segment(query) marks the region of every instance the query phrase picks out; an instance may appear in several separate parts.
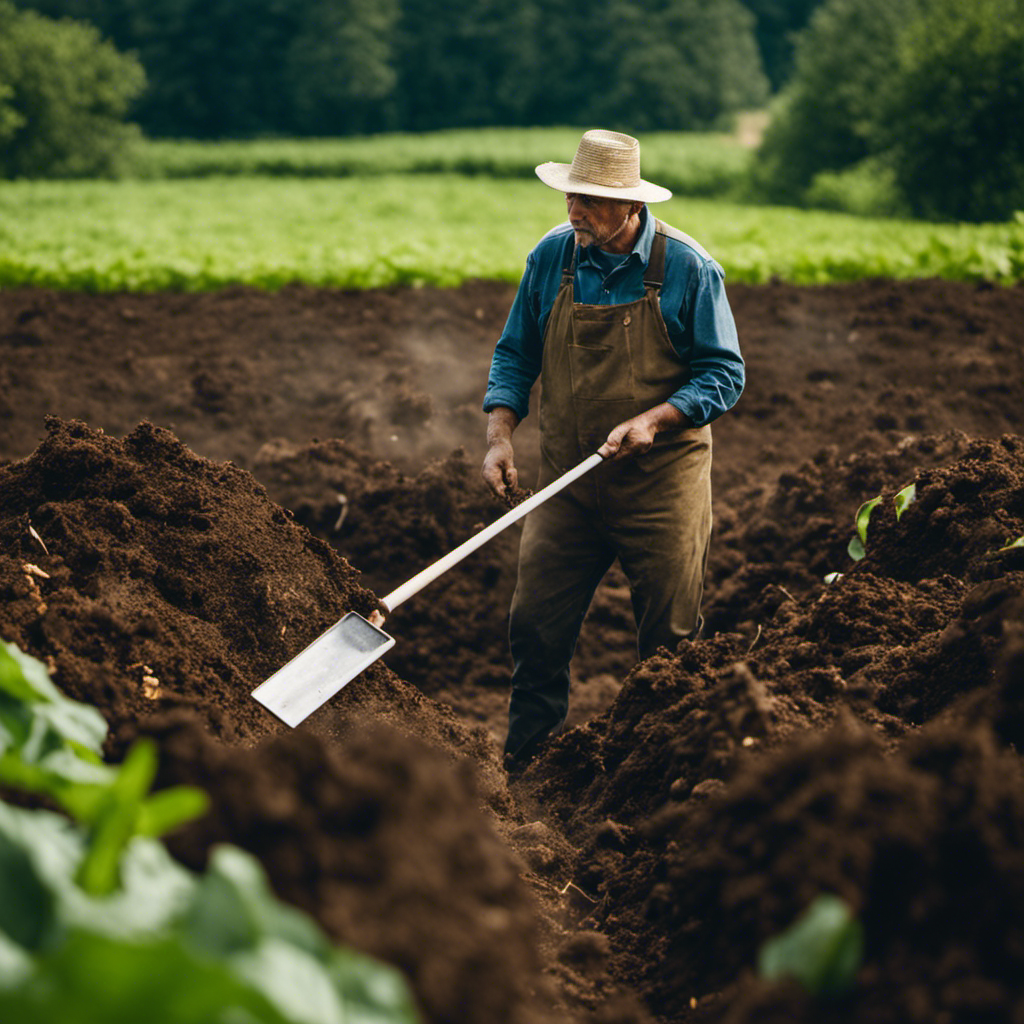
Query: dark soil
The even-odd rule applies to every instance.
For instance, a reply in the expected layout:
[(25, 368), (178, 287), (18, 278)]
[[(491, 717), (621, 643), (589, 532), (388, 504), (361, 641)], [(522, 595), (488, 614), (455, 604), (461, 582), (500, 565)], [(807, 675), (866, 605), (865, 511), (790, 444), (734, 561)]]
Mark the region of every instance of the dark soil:
[[(222, 292), (204, 295), (80, 295), (28, 289), (0, 292), (0, 636), (46, 662), (65, 693), (97, 705), (110, 722), (112, 758), (142, 733), (159, 741), (162, 784), (197, 782), (212, 794), (212, 812), (169, 838), (174, 855), (198, 869), (213, 844), (228, 840), (256, 853), (281, 897), (310, 912), (334, 938), (396, 963), (408, 976), (427, 1021), (475, 1024), (1024, 1021), (1024, 551), (1024, 446), (1024, 288), (874, 281), (829, 288), (731, 287), (750, 383), (738, 406), (715, 424), (715, 530), (707, 583), (705, 637), (637, 664), (628, 589), (614, 568), (596, 595), (574, 664), (571, 727), (512, 783), (499, 768), (509, 669), (505, 635), (519, 527), (513, 525), (388, 616), (396, 647), (293, 731), (250, 698), (255, 687), (349, 609), (370, 614), (378, 600), (527, 496), (492, 499), (480, 480), (485, 418), (479, 408), (492, 348), (513, 295), (510, 287), (480, 282), (457, 290)], [(823, 892), (843, 896), (866, 929), (865, 957), (852, 992), (831, 1001), (756, 976), (757, 951)], [(522, 485), (532, 484), (537, 466), (534, 417), (515, 434)], [(847, 554), (858, 506), (878, 494), (862, 561)], [(898, 517), (893, 495), (914, 482), (917, 497)]]

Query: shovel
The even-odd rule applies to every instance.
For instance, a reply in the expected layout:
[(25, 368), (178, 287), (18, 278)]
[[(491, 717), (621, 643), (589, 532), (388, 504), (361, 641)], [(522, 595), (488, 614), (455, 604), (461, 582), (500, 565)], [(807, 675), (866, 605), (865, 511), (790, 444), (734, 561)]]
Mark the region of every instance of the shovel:
[[(395, 639), (377, 625), (353, 611), (348, 613), (252, 692), (252, 696), (287, 725), (295, 727), (396, 644)], [(380, 604), (390, 612), (489, 540), (600, 463), (603, 456), (595, 453), (483, 529), (478, 533), (380, 600)]]

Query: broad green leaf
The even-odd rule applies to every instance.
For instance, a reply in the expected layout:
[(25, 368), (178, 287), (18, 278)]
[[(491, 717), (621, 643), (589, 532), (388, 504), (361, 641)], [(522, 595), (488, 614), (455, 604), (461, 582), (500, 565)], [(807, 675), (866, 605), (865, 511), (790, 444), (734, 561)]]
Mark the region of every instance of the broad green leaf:
[(843, 900), (830, 894), (817, 897), (804, 914), (784, 932), (763, 944), (758, 956), (758, 969), (761, 976), (770, 980), (793, 976), (808, 991), (816, 995), (837, 995), (849, 990), (853, 984), (863, 956), (863, 929)]
[(916, 497), (916, 483), (912, 483), (895, 494), (894, 499), (894, 503), (898, 522), (903, 513), (909, 505), (913, 503)]
[(420, 1018), (404, 976), (397, 969), (350, 949), (336, 949), (332, 956), (332, 971), (336, 985), (344, 995), (348, 1024), (417, 1024)]
[(0, 1020), (14, 1022), (57, 1022), (67, 1024), (295, 1024), (225, 964), (199, 959), (174, 937), (142, 941), (118, 939), (81, 931), (73, 933), (58, 949), (40, 959), (33, 974), (16, 987), (0, 992)]
[(200, 947), (225, 951), (252, 948), (263, 938), (281, 939), (320, 958), (329, 956), (330, 947), (317, 925), (303, 912), (277, 900), (269, 888), (263, 868), (253, 856), (236, 847), (226, 844), (215, 847), (183, 926)]
[(0, 803), (0, 834), (19, 846), (29, 855), (39, 877), (54, 897), (56, 918), (63, 929), (81, 928), (116, 938), (149, 936), (164, 932), (178, 919), (191, 898), (196, 885), (195, 877), (175, 861), (160, 842), (136, 837), (126, 847), (119, 863), (122, 885), (116, 892), (96, 898), (82, 890), (75, 879), (86, 850), (85, 831), (62, 815), (42, 810), (30, 811)]
[(236, 847), (225, 844), (215, 848), (212, 852), (208, 874), (215, 873), (228, 880), (246, 906), (262, 935), (283, 939), (318, 956), (326, 956), (330, 948), (318, 927), (309, 916), (296, 908), (278, 901), (270, 889), (262, 866), (253, 856)]
[(240, 952), (231, 957), (229, 962), (237, 975), (269, 999), (286, 1018), (299, 1024), (348, 1024), (349, 1020), (339, 992), (334, 986), (326, 966), (306, 951), (278, 939), (265, 938), (253, 949)]
[(855, 535), (849, 542), (847, 550), (850, 557), (855, 561), (862, 560), (866, 554), (865, 548), (859, 536)]
[(249, 854), (231, 845), (215, 847), (208, 867), (181, 922), (182, 934), (204, 954), (229, 960), (238, 972), (270, 999), (290, 1020), (320, 1024), (336, 1021), (346, 1024), (416, 1024), (419, 1020), (404, 977), (396, 969), (350, 951), (333, 949), (314, 922), (306, 914), (277, 900), (270, 890), (261, 865)]
[[(419, 1024), (404, 977), (392, 968), (348, 951), (334, 950), (309, 916), (278, 902), (268, 888), (260, 864), (246, 852), (225, 845), (215, 849), (207, 876), (195, 876), (174, 862), (160, 842), (136, 837), (126, 844), (119, 863), (122, 887), (109, 895), (94, 898), (75, 883), (76, 868), (86, 849), (83, 829), (53, 813), (0, 806), (0, 929), (9, 928), (23, 940), (40, 946), (36, 959), (28, 956), (0, 930), (0, 1021), (59, 1021), (63, 1024), (120, 1024), (238, 1024), (242, 1021), (276, 1024)], [(203, 926), (219, 929), (218, 943), (198, 944), (196, 909), (204, 913)], [(17, 887), (17, 898), (8, 905), (5, 881)], [(43, 931), (38, 918), (45, 920), (48, 906), (51, 931)], [(229, 942), (227, 932), (242, 925)]]
[(95, 761), (91, 758), (85, 759), (69, 744), (64, 744), (44, 755), (37, 763), (38, 767), (52, 776), (74, 783), (96, 787), (108, 787), (116, 777), (117, 771), (115, 767)]
[(39, 764), (25, 762), (17, 751), (10, 750), (0, 756), (0, 783), (24, 791), (49, 796), (79, 821), (88, 822), (94, 818), (98, 807), (102, 804), (115, 773), (108, 768), (98, 773), (97, 766), (81, 762), (68, 752), (58, 752)]
[[(0, 992), (18, 986), (33, 972), (35, 965), (34, 960), (30, 953), (21, 946), (0, 933)], [(0, 1003), (2, 1003), (2, 995), (0, 995)]]
[(205, 955), (221, 959), (236, 952), (253, 949), (261, 938), (259, 922), (248, 901), (231, 879), (219, 871), (211, 861), (207, 871), (199, 881), (191, 901), (180, 922), (182, 933), (193, 947)]
[(24, 847), (10, 836), (0, 833), (0, 932), (20, 947), (32, 951), (40, 949), (55, 927), (54, 895), (40, 878), (32, 859)]
[(107, 723), (99, 712), (89, 706), (58, 695), (58, 700), (42, 703), (35, 706), (36, 714), (45, 721), (56, 736), (69, 743), (85, 748), (98, 756), (102, 755), (102, 747), (108, 731)]
[(159, 837), (185, 823), (201, 816), (208, 810), (210, 802), (207, 794), (202, 790), (194, 787), (178, 786), (159, 791), (146, 799), (140, 806), (136, 827), (136, 834), (149, 837)]
[(35, 659), (25, 654), (15, 645), (0, 641), (0, 689), (20, 702), (31, 702), (43, 699), (52, 699), (57, 693), (44, 666)]
[(41, 756), (54, 746), (56, 740), (66, 740), (100, 755), (108, 729), (105, 719), (94, 707), (66, 698), (54, 685), (42, 663), (22, 652), (14, 644), (0, 643), (0, 703), (0, 721), (20, 744), (32, 743), (34, 756)]

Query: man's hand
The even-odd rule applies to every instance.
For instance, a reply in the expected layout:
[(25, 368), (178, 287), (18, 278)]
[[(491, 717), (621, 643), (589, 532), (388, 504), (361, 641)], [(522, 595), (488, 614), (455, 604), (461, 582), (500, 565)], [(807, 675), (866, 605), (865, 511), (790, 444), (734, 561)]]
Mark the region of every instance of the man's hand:
[(684, 413), (668, 403), (664, 403), (616, 426), (610, 433), (598, 452), (606, 460), (624, 459), (645, 453), (650, 449), (657, 433), (667, 429), (690, 426), (692, 422)]
[(489, 488), (498, 497), (504, 499), (508, 490), (516, 487), (518, 483), (518, 475), (514, 462), (514, 451), (511, 438), (512, 434), (519, 422), (519, 418), (511, 409), (500, 407), (491, 411), (488, 422), (487, 439), (489, 447), (482, 466), (482, 475)]

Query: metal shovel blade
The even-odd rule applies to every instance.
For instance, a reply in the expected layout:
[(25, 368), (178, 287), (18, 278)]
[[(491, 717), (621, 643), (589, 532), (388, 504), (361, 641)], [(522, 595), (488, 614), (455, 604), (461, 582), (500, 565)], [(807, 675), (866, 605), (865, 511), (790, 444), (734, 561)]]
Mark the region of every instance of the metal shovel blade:
[[(395, 639), (357, 613), (350, 612), (276, 673), (253, 691), (252, 696), (289, 726), (295, 727), (395, 644)], [(595, 453), (500, 517), (379, 601), (379, 606), (389, 613), (504, 529), (603, 461), (600, 453)]]
[(360, 673), (395, 645), (395, 639), (356, 612), (349, 612), (285, 665), (254, 690), (252, 696), (286, 724), (295, 727)]

